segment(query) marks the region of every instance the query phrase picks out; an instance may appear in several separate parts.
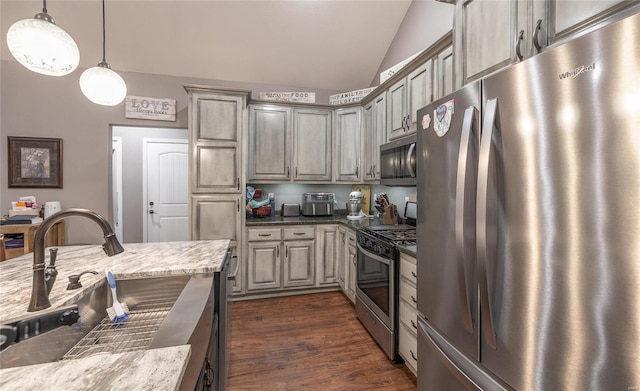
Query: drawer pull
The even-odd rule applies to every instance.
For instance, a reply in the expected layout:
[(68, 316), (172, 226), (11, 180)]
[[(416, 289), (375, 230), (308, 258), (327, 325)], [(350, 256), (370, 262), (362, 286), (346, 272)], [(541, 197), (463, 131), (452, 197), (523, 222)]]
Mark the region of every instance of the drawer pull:
[(261, 237), (268, 237), (272, 235), (273, 234), (257, 234)]
[(416, 298), (412, 295), (410, 296), (413, 302), (417, 304), (417, 302)]
[(417, 331), (417, 326), (413, 319), (411, 320), (410, 320), (412, 327), (416, 329)]
[(411, 350), (413, 349), (410, 349), (410, 353), (412, 358), (417, 362), (418, 360), (413, 351)]
[(305, 234), (303, 231), (302, 233), (298, 232), (294, 232), (293, 235), (300, 236), (306, 235)]
[(411, 275), (415, 278), (417, 278), (417, 274), (413, 271), (411, 271)]

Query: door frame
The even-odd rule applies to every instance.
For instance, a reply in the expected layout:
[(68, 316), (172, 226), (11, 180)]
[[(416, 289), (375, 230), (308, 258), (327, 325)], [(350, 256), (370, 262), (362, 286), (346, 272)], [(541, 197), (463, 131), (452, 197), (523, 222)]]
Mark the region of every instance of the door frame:
[(147, 154), (147, 146), (152, 143), (171, 144), (187, 144), (187, 148), (190, 140), (181, 139), (159, 138), (143, 138), (142, 143), (143, 169), (142, 176), (143, 180), (142, 195), (142, 211), (143, 233), (142, 242), (147, 244), (148, 226), (147, 218), (148, 216), (147, 210), (148, 202), (148, 187), (147, 183), (148, 179)]
[[(112, 145), (112, 181), (111, 185), (112, 191), (112, 208), (114, 205), (114, 200), (117, 211), (112, 209), (112, 219), (116, 236), (119, 240), (123, 241), (123, 228), (122, 224), (123, 218), (123, 193), (122, 168), (123, 138), (119, 136), (112, 136), (111, 147)], [(113, 175), (114, 171), (116, 173), (116, 177), (114, 181)], [(116, 152), (115, 161), (113, 155), (114, 151)]]

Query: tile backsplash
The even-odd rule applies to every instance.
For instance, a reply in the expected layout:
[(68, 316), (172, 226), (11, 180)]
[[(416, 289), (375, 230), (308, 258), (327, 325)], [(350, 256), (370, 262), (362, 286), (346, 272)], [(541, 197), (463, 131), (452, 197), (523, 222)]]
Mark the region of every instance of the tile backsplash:
[[(288, 203), (301, 204), (303, 194), (309, 192), (322, 192), (335, 193), (337, 204), (336, 209), (340, 209), (345, 210), (349, 195), (352, 190), (352, 184), (248, 184), (248, 186), (262, 189), (263, 197), (267, 198), (269, 193), (274, 193), (276, 210), (279, 211), (283, 203)], [(399, 214), (404, 218), (404, 211), (405, 199), (407, 196), (411, 202), (416, 200), (416, 187), (392, 187), (381, 185), (371, 185), (371, 198), (370, 203), (374, 202), (373, 195), (382, 192), (386, 192), (389, 198), (390, 202), (397, 205)]]

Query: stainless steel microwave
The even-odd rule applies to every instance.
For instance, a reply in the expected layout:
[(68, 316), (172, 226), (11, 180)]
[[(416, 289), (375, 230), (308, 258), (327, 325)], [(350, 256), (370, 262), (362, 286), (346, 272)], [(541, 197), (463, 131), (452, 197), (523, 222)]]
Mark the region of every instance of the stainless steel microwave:
[(389, 186), (416, 186), (417, 182), (416, 169), (417, 171), (416, 139), (416, 135), (412, 135), (380, 146), (380, 160), (381, 176), (380, 183)]

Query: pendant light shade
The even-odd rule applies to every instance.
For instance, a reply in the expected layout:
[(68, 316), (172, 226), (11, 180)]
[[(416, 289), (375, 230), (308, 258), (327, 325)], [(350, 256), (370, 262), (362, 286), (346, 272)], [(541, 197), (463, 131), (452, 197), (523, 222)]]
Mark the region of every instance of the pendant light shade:
[(81, 90), (86, 97), (91, 101), (97, 104), (109, 106), (113, 106), (118, 104), (124, 100), (127, 92), (127, 88), (123, 79), (106, 64), (100, 63), (98, 66), (87, 69), (82, 74), (79, 81)]
[(83, 72), (80, 78), (79, 82), (81, 90), (86, 97), (92, 102), (100, 105), (111, 106), (117, 105), (123, 101), (127, 93), (127, 88), (125, 83), (121, 76), (111, 69), (105, 58), (106, 47), (105, 14), (105, 2), (102, 0), (103, 32), (103, 60), (96, 66), (88, 69)]
[(61, 28), (56, 25), (51, 17), (46, 12), (46, 1), (44, 1), (43, 12), (38, 14), (32, 19), (25, 19), (12, 24), (7, 33), (7, 45), (10, 52), (16, 60), (28, 69), (41, 74), (53, 76), (62, 76), (71, 73), (78, 65), (80, 56), (78, 47), (72, 37)]

